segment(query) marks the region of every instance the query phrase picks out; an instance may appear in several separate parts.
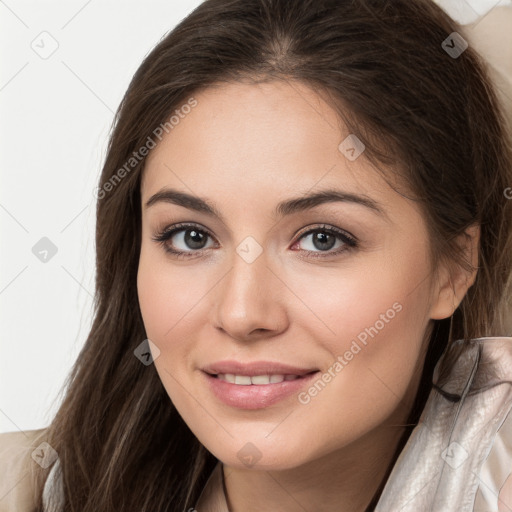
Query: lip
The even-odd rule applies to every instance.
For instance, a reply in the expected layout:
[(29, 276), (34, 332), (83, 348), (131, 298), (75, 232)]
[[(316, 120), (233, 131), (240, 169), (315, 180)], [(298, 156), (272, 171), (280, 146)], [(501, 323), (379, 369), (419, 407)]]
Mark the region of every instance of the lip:
[[(206, 367), (202, 373), (208, 387), (216, 398), (226, 405), (240, 409), (262, 409), (270, 406), (294, 394), (298, 394), (302, 388), (306, 387), (319, 374), (319, 370), (308, 370), (281, 364), (256, 362), (248, 364), (243, 364), (231, 361), (227, 361)], [(268, 374), (301, 375), (298, 379), (277, 383), (272, 383), (261, 385), (237, 385), (217, 378), (213, 373), (231, 373), (251, 376)]]
[(311, 368), (297, 367), (281, 363), (269, 361), (256, 361), (245, 363), (239, 361), (229, 360), (224, 360), (208, 365), (202, 368), (203, 371), (211, 375), (230, 373), (240, 375), (253, 376), (269, 374), (290, 375), (297, 375), (301, 377), (319, 369), (315, 368)]

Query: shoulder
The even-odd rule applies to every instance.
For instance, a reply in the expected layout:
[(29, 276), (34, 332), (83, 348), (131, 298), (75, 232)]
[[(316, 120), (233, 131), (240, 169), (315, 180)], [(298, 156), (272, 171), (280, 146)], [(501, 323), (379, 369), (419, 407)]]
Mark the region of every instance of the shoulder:
[(51, 448), (45, 440), (47, 429), (43, 429), (0, 433), (0, 512), (32, 512), (35, 508), (38, 493), (42, 490), (37, 488), (37, 476), (48, 469), (52, 457)]
[(476, 21), (464, 27), (469, 44), (475, 47), (480, 54), (489, 63), (491, 76), (497, 85), (498, 93), (508, 114), (512, 116), (512, 100), (510, 94), (512, 90), (512, 4), (508, 5), (495, 7), (485, 15)]

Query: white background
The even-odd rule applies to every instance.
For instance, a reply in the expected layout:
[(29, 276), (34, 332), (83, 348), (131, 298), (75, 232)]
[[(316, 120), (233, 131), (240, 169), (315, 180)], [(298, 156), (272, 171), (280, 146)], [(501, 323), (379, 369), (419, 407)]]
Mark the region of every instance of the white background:
[[(95, 205), (93, 193), (100, 172), (113, 115), (134, 73), (144, 57), (164, 35), (199, 4), (201, 0), (132, 1), (94, 0), (43, 1), (0, 0), (0, 43), (2, 47), (0, 82), (0, 237), (0, 432), (41, 428), (49, 424), (60, 403), (59, 391), (87, 336), (91, 323), (92, 298), (94, 291), (94, 225)], [(510, 1), (480, 0), (438, 0), (450, 13), (464, 23), (473, 21), (497, 3), (504, 4)], [(43, 237), (48, 237), (57, 248), (57, 254), (42, 263), (31, 249)]]
[[(54, 2), (8, 0), (0, 2), (0, 34), (2, 49), (0, 81), (0, 237), (0, 432), (40, 428), (49, 424), (60, 402), (59, 391), (86, 338), (91, 324), (92, 296), (94, 292), (94, 242), (95, 206), (93, 194), (105, 154), (107, 139), (114, 113), (133, 75), (143, 58), (168, 31), (200, 4), (200, 0), (133, 1), (79, 0)], [(32, 247), (43, 237), (47, 237), (58, 247), (55, 256), (43, 264), (32, 252)], [(56, 52), (44, 60), (31, 47), (33, 40), (38, 51), (49, 51), (58, 43)], [(51, 34), (38, 37), (43, 30)]]

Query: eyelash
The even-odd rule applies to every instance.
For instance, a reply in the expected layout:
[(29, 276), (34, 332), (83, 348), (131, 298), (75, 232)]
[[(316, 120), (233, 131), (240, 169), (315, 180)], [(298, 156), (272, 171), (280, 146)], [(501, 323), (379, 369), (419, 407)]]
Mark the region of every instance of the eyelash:
[[(180, 223), (166, 228), (155, 235), (152, 240), (163, 246), (164, 250), (179, 259), (184, 259), (197, 257), (197, 254), (208, 249), (201, 249), (186, 251), (182, 251), (170, 248), (166, 242), (173, 237), (176, 233), (193, 229), (214, 239), (216, 238), (207, 230), (195, 224), (189, 223)], [(356, 249), (359, 245), (357, 239), (341, 229), (331, 226), (321, 225), (300, 234), (297, 242), (301, 240), (307, 235), (319, 232), (325, 232), (335, 236), (342, 241), (345, 245), (333, 252), (323, 251), (310, 251), (304, 251), (311, 254), (307, 257), (318, 258), (324, 258), (336, 256), (344, 252)]]

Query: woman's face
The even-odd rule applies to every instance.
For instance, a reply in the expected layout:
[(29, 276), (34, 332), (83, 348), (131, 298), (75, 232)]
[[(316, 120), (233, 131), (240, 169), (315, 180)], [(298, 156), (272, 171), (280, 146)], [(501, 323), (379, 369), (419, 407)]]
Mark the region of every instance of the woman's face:
[[(186, 423), (206, 448), (227, 465), (279, 469), (292, 468), (342, 448), (380, 427), (404, 422), (418, 384), (423, 361), (424, 337), (431, 318), (444, 318), (452, 313), (440, 294), (430, 268), (429, 243), (424, 219), (415, 205), (388, 186), (350, 137), (340, 132), (337, 115), (314, 91), (299, 83), (272, 82), (258, 85), (236, 83), (210, 88), (194, 96), (198, 104), (185, 112), (148, 157), (142, 183), (142, 242), (138, 278), (138, 294), (147, 336), (160, 352), (155, 351), (155, 366), (167, 393)], [(179, 223), (179, 228), (163, 242), (153, 240)]]

